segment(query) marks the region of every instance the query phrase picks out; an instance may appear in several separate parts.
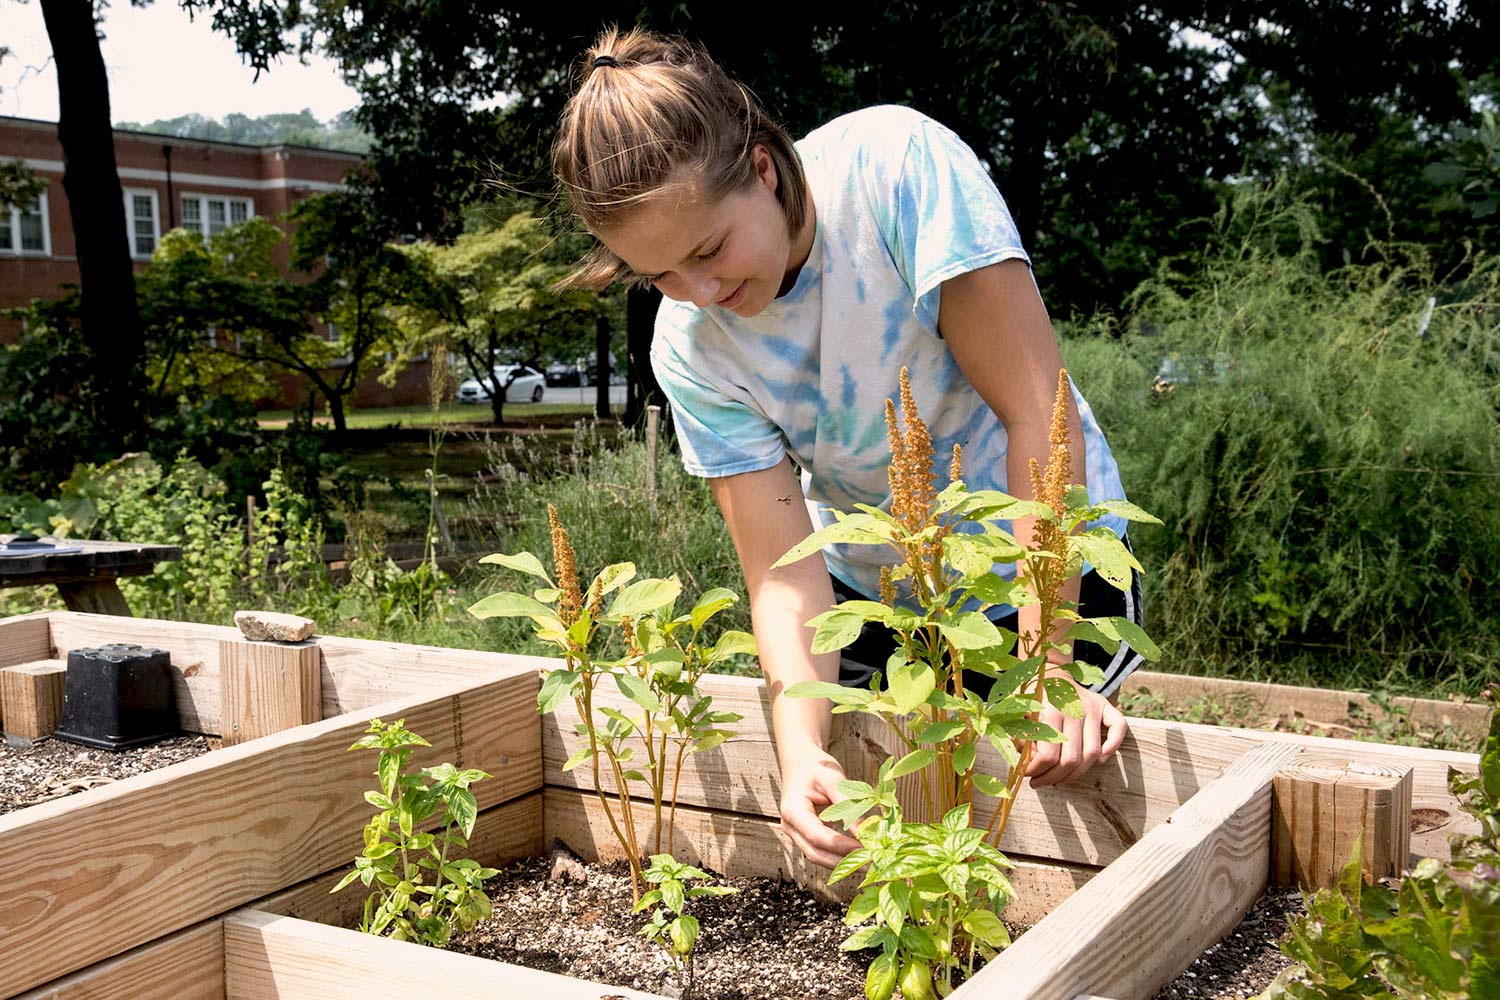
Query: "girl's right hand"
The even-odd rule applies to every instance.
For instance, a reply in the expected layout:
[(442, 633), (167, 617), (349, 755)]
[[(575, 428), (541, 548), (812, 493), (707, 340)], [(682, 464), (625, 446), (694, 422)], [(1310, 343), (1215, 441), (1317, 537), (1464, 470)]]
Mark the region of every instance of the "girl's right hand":
[(818, 813), (844, 797), (837, 790), (838, 783), (846, 778), (841, 765), (824, 750), (799, 755), (783, 768), (780, 807), (782, 828), (809, 861), (830, 869), (836, 866), (846, 854), (860, 847), (858, 841), (820, 821)]

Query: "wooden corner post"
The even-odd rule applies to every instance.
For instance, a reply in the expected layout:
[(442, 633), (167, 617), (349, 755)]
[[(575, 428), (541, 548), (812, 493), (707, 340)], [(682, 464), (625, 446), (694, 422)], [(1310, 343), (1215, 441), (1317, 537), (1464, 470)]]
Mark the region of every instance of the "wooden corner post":
[(1362, 838), (1363, 872), (1366, 881), (1399, 874), (1406, 868), (1410, 850), (1413, 776), (1411, 767), (1375, 763), (1326, 754), (1302, 756), (1279, 772), (1273, 783), (1273, 852), (1271, 882), (1276, 885), (1294, 885), (1308, 890), (1336, 886), (1340, 872), (1352, 858), (1356, 840)]
[(295, 643), (221, 640), (219, 645), (221, 706), (220, 723), (224, 745), (232, 745), (321, 719), (321, 657), (319, 648), (311, 642)]

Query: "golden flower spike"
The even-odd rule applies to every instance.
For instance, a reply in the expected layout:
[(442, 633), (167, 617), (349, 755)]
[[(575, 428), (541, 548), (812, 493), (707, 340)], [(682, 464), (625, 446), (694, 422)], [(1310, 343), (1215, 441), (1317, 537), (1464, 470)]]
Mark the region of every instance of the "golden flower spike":
[(576, 622), (583, 607), (583, 596), (580, 588), (575, 554), (567, 534), (553, 505), (548, 503), (548, 516), (558, 585), (561, 592), (558, 608), (559, 617), (566, 627)]

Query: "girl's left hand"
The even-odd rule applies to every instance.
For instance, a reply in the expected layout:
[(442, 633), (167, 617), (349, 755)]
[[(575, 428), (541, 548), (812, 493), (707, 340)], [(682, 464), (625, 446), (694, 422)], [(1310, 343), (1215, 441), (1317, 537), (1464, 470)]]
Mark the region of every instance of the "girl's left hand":
[(1067, 716), (1049, 703), (1045, 703), (1038, 717), (1041, 722), (1061, 732), (1066, 740), (1062, 743), (1035, 743), (1027, 774), (1033, 787), (1061, 784), (1079, 778), (1100, 761), (1108, 759), (1121, 744), (1128, 728), (1124, 714), (1105, 697), (1079, 685), (1068, 676), (1068, 681), (1077, 689), (1084, 708), (1083, 718), (1075, 719)]

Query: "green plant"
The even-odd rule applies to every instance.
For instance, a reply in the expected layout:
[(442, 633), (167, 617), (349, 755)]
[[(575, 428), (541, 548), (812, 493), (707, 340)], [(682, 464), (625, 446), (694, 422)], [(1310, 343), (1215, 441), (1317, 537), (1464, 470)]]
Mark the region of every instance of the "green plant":
[[(365, 792), (365, 799), (379, 811), (363, 828), (364, 852), (355, 859), (355, 867), (331, 891), (339, 892), (357, 879), (367, 888), (376, 888), (366, 899), (360, 928), (363, 932), (442, 947), (455, 931), (467, 931), (490, 914), (492, 908), (482, 883), (498, 871), (452, 855), (465, 850), (477, 816), (477, 803), (468, 786), (491, 775), (476, 769), (459, 770), (447, 763), (406, 774), (413, 747), (431, 745), (404, 727), (404, 719), (388, 724), (375, 718), (366, 734), (349, 749), (379, 749), (379, 789)], [(436, 834), (421, 828), (434, 819), (441, 830)]]
[[(776, 565), (802, 560), (830, 543), (891, 546), (901, 561), (882, 576), (882, 601), (849, 600), (812, 619), (814, 654), (840, 649), (852, 642), (867, 622), (878, 622), (895, 632), (899, 647), (866, 691), (823, 682), (802, 682), (787, 689), (790, 696), (828, 698), (836, 711), (870, 713), (890, 725), (906, 752), (881, 768), (877, 786), (846, 780), (838, 787), (845, 798), (822, 812), (825, 821), (843, 821), (863, 845), (834, 872), (840, 879), (868, 865), (851, 924), (874, 917), (877, 929), (857, 931), (850, 942), (880, 941), (884, 950), (866, 979), (869, 1000), (884, 1000), (898, 983), (908, 999), (952, 991), (956, 971), (971, 968), (976, 955), (1004, 944), (995, 913), (1012, 894), (998, 868), (1006, 863), (997, 848), (1036, 741), (1060, 742), (1062, 735), (1036, 718), (1044, 699), (1074, 719), (1083, 715), (1077, 690), (1060, 672), (1086, 685), (1103, 679), (1098, 668), (1071, 661), (1071, 642), (1087, 639), (1113, 651), (1123, 639), (1146, 657), (1157, 651), (1140, 627), (1121, 617), (1083, 619), (1060, 595), (1063, 583), (1088, 560), (1111, 584), (1124, 589), (1139, 565), (1110, 530), (1086, 525), (1108, 512), (1136, 521), (1156, 520), (1126, 501), (1091, 502), (1084, 487), (1067, 485), (1070, 466), (1064, 405), (1071, 394), (1065, 370), (1060, 372), (1046, 472), (1032, 464), (1034, 502), (993, 491), (969, 492), (962, 481), (962, 455), (955, 449), (947, 488), (935, 491), (931, 443), (902, 370), (900, 422), (893, 401), (886, 403), (891, 450), (891, 511), (862, 504), (792, 548)], [(998, 628), (983, 612), (1000, 605), (1039, 605), (1041, 630), (1020, 635)], [(909, 773), (921, 775), (920, 808), (929, 824), (905, 822), (893, 781)], [(975, 769), (979, 742), (986, 741), (1007, 761), (1009, 775), (1004, 780)], [(985, 829), (970, 830), (976, 791), (999, 799)], [(1036, 518), (1032, 544), (1024, 545), (1001, 523), (1016, 517)], [(984, 697), (966, 685), (965, 674), (988, 676), (993, 683)], [(992, 572), (996, 562), (1018, 565), (1014, 580)], [(1059, 619), (1069, 624), (1059, 635), (1052, 625)]]
[[(487, 555), (483, 560), (540, 580), (545, 585), (531, 594), (500, 592), (480, 600), (469, 609), (477, 618), (516, 617), (531, 619), (538, 638), (562, 654), (564, 667), (549, 673), (538, 696), (538, 710), (547, 715), (571, 700), (580, 715), (577, 732), (589, 743), (563, 764), (565, 771), (589, 762), (593, 770), (593, 786), (630, 865), (635, 899), (640, 899), (641, 857), (630, 787), (634, 781), (647, 785), (653, 808), (654, 850), (661, 852), (664, 826), (669, 830), (675, 816), (678, 781), (686, 755), (716, 747), (734, 735), (728, 727), (742, 717), (713, 709), (711, 697), (700, 695), (696, 683), (706, 671), (736, 655), (754, 653), (753, 637), (730, 629), (710, 645), (701, 632), (709, 620), (738, 601), (736, 594), (720, 587), (702, 595), (687, 614), (676, 615), (673, 607), (683, 588), (676, 578), (637, 580), (633, 563), (610, 564), (598, 573), (585, 591), (581, 588), (574, 550), (554, 506), (548, 506), (556, 583), (536, 556), (528, 552)], [(640, 713), (633, 716), (596, 702), (597, 687), (608, 679)], [(612, 807), (601, 775), (606, 767), (614, 785), (616, 807)], [(636, 761), (636, 740), (644, 751), (644, 760)], [(609, 637), (619, 639), (609, 659)], [(664, 803), (671, 809), (664, 824)]]
[(666, 948), (674, 963), (687, 972), (682, 994), (685, 999), (691, 997), (693, 980), (693, 951), (700, 934), (700, 925), (698, 919), (686, 912), (687, 900), (701, 897), (722, 896), (734, 893), (736, 889), (725, 886), (688, 886), (688, 882), (708, 880), (712, 877), (698, 868), (679, 862), (668, 853), (651, 855), (650, 865), (643, 873), (644, 880), (655, 887), (637, 899), (632, 912), (637, 913), (654, 906), (651, 921), (642, 928), (642, 935)]
[[(1424, 858), (1396, 889), (1364, 884), (1361, 873), (1362, 846), (1359, 842), (1335, 889), (1324, 889), (1306, 899), (1307, 916), (1294, 919), (1281, 950), (1298, 963), (1281, 975), (1260, 999), (1337, 1000), (1360, 997), (1400, 1000), (1411, 998), (1492, 1000), (1500, 995), (1500, 711), (1494, 712), (1477, 773), (1472, 778), (1450, 768), (1449, 789), (1461, 799), (1461, 808), (1478, 822), (1478, 832), (1451, 838), (1452, 861)], [(1500, 709), (1500, 690), (1491, 694)]]

